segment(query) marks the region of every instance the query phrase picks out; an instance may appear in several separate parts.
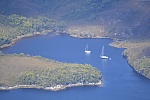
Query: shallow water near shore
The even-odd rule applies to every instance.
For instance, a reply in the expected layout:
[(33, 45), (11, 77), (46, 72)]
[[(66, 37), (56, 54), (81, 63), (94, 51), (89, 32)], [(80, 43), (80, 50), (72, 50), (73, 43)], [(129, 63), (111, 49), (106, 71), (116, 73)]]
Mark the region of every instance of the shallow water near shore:
[[(8, 99), (15, 100), (20, 100), (18, 99), (25, 100), (34, 100), (32, 99), (41, 100), (49, 99), (52, 100), (106, 100), (150, 100), (150, 95), (149, 97), (150, 89), (150, 80), (135, 72), (128, 64), (126, 60), (122, 55), (122, 53), (124, 49), (120, 49), (113, 47), (109, 46), (109, 44), (113, 41), (109, 39), (87, 39), (73, 38), (69, 36), (64, 35), (56, 36), (51, 36), (49, 33), (48, 35), (42, 36), (37, 36), (26, 38), (24, 38), (15, 43), (13, 46), (1, 49), (0, 49), (3, 53), (7, 54), (20, 53), (22, 52), (26, 54), (34, 55), (38, 55), (55, 60), (62, 62), (75, 63), (90, 64), (100, 70), (103, 76), (103, 86), (84, 86), (68, 88), (64, 90), (58, 91), (48, 91), (40, 89), (19, 89), (3, 91), (0, 91), (0, 99), (3, 100), (10, 100)], [(102, 46), (105, 46), (105, 53), (110, 59), (100, 59), (100, 57)], [(84, 50), (86, 45), (87, 43), (90, 51), (91, 49), (91, 54), (85, 54)]]

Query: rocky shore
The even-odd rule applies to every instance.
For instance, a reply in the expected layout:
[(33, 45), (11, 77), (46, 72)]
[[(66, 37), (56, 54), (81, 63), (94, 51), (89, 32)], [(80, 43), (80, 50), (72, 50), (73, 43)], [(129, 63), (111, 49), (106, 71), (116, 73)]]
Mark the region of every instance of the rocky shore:
[(0, 90), (9, 90), (23, 88), (32, 88), (41, 89), (55, 91), (61, 90), (72, 87), (83, 86), (102, 86), (102, 81), (101, 80), (97, 83), (89, 83), (85, 84), (81, 83), (74, 84), (64, 85), (57, 85), (53, 87), (45, 87), (34, 85), (16, 85), (11, 87), (7, 86), (3, 87), (0, 87)]

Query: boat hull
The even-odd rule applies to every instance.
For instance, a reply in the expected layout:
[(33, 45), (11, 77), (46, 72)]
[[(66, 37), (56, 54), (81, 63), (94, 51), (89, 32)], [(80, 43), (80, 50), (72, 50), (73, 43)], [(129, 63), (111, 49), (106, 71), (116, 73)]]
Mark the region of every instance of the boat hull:
[(100, 56), (101, 59), (108, 59), (108, 57), (106, 56)]
[(85, 51), (85, 53), (91, 53), (91, 51)]

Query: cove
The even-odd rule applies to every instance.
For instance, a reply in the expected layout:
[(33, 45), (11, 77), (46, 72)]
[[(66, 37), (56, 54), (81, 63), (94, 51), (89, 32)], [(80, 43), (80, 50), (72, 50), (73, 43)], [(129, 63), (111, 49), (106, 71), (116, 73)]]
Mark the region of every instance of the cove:
[[(101, 72), (103, 76), (103, 82), (104, 82), (103, 86), (99, 87), (100, 86), (84, 86), (68, 88), (67, 89), (55, 92), (53, 91), (48, 91), (40, 89), (20, 89), (4, 91), (0, 91), (0, 99), (3, 100), (10, 100), (8, 99), (15, 100), (20, 100), (18, 99), (25, 100), (34, 100), (32, 99), (39, 100), (47, 100), (45, 99), (52, 100), (150, 100), (150, 95), (149, 97), (150, 89), (150, 80), (135, 72), (129, 65), (126, 60), (122, 55), (122, 53), (124, 49), (120, 49), (113, 47), (109, 46), (109, 44), (113, 41), (109, 39), (86, 39), (74, 38), (69, 36), (63, 35), (55, 36), (51, 36), (51, 34), (47, 34), (49, 35), (41, 36), (39, 35), (27, 38), (24, 38), (15, 43), (13, 46), (1, 49), (1, 51), (5, 54), (22, 53), (33, 55), (37, 55), (55, 60), (62, 62), (75, 63), (80, 63), (84, 64), (86, 63), (98, 68)], [(107, 59), (100, 59), (100, 55), (102, 46), (105, 46), (105, 54), (111, 58), (111, 60)], [(84, 50), (86, 45), (87, 43), (90, 50), (91, 50), (91, 54), (85, 54)]]

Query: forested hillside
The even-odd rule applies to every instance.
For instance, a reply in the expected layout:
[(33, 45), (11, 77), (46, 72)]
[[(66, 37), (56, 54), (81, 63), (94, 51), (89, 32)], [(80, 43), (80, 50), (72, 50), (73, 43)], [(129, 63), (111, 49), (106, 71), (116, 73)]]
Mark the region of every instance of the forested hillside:
[(30, 34), (31, 34), (31, 35), (39, 32), (40, 33), (48, 33), (52, 31), (64, 32), (63, 31), (65, 30), (66, 26), (66, 24), (64, 22), (60, 21), (59, 22), (55, 20), (45, 17), (39, 16), (35, 18), (31, 17), (27, 18), (27, 17), (14, 14), (8, 16), (0, 15), (0, 46), (2, 45), (11, 43), (13, 39), (17, 38), (19, 36)]
[(0, 13), (6, 15), (16, 14), (21, 15), (28, 17), (46, 16), (53, 19), (62, 20), (68, 22), (69, 25), (75, 24), (80, 25), (78, 24), (95, 25), (101, 25), (104, 27), (104, 31), (107, 32), (107, 35), (116, 38), (124, 39), (125, 38), (133, 38), (131, 37), (138, 38), (148, 38), (150, 37), (150, 33), (149, 29), (150, 25), (150, 1), (148, 0), (24, 0), (26, 1), (20, 0), (1, 0), (0, 2), (1, 10), (0, 8)]
[[(150, 44), (149, 46), (150, 38), (150, 0), (0, 0), (0, 40), (0, 45), (6, 44), (10, 43), (12, 39), (17, 37), (19, 35), (23, 35), (29, 33), (40, 32), (44, 31), (47, 32), (50, 30), (57, 30), (63, 32), (68, 32), (72, 36), (88, 38), (99, 37), (109, 37), (117, 40), (115, 46), (128, 48), (124, 54), (127, 58), (129, 60), (129, 64), (133, 66), (137, 70), (141, 73), (150, 78), (149, 56), (149, 52), (144, 51), (150, 51)], [(120, 41), (123, 41), (123, 46), (117, 46), (122, 45)], [(141, 45), (138, 45), (137, 42), (141, 42)], [(143, 64), (143, 59), (147, 59), (144, 62)], [(134, 52), (135, 48), (137, 52)], [(128, 46), (125, 45), (128, 44)], [(134, 60), (134, 65), (133, 63)]]
[(71, 14), (71, 16), (76, 17), (76, 16), (80, 17), (83, 16), (87, 16), (84, 14), (94, 13), (102, 10), (105, 6), (113, 1), (118, 1), (116, 0), (75, 0), (77, 1), (71, 0), (24, 0), (26, 1), (20, 0), (0, 0), (1, 8), (0, 12), (3, 14), (5, 14), (10, 15), (15, 13), (16, 14), (28, 16), (35, 16), (44, 15), (51, 16), (51, 14), (58, 14), (52, 16), (58, 16), (63, 15), (60, 17), (63, 17), (68, 14)]

